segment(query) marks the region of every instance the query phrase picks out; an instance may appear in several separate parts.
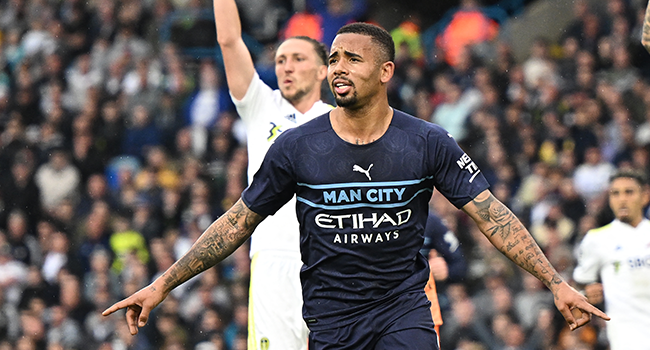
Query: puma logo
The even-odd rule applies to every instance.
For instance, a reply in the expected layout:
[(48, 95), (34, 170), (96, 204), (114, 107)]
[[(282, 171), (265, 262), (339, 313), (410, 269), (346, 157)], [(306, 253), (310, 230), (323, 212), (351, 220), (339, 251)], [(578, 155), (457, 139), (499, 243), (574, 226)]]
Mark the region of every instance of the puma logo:
[(370, 170), (373, 166), (375, 164), (371, 164), (367, 170), (366, 170), (355, 164), (352, 170), (358, 172), (365, 174), (369, 180), (372, 180), (369, 171), (370, 173)]

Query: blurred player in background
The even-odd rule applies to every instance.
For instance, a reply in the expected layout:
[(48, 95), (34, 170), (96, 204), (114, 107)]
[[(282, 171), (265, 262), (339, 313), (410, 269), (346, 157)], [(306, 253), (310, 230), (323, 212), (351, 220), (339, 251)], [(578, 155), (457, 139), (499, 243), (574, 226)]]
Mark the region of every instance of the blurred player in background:
[(611, 177), (609, 191), (609, 204), (615, 216), (615, 220), (608, 225), (588, 231), (578, 249), (578, 265), (574, 271), (574, 280), (585, 286), (586, 295), (592, 303), (599, 304), (604, 300), (606, 312), (613, 318), (606, 326), (607, 334), (611, 350), (650, 349), (650, 221), (644, 217), (644, 209), (648, 204), (650, 197), (646, 175), (632, 170), (620, 170)]
[[(256, 71), (251, 56), (242, 38), (240, 19), (234, 0), (213, 0), (218, 42), (222, 52), (227, 82), (233, 102), (246, 127), (248, 152), (248, 180), (252, 180), (270, 146), (281, 133), (329, 111), (333, 107), (321, 101), (321, 85), (326, 76), (326, 48), (320, 43), (307, 37), (289, 38), (278, 47), (275, 57), (275, 69), (279, 90), (273, 90), (262, 81)], [(250, 280), (248, 349), (271, 350), (306, 349), (308, 330), (302, 317), (302, 297), (299, 273), (302, 266), (299, 245), (299, 229), (296, 217), (294, 199), (260, 225), (252, 236), (250, 254), (252, 259)]]
[(440, 305), (437, 292), (436, 282), (455, 281), (459, 281), (466, 275), (467, 269), (467, 264), (460, 247), (459, 241), (455, 234), (445, 225), (439, 217), (432, 213), (429, 213), (425, 229), (423, 248), (420, 250), (421, 254), (428, 258), (429, 266), (431, 272), (425, 290), (427, 297), (431, 303), (431, 312), (437, 334), (440, 335), (439, 329), (443, 322)]

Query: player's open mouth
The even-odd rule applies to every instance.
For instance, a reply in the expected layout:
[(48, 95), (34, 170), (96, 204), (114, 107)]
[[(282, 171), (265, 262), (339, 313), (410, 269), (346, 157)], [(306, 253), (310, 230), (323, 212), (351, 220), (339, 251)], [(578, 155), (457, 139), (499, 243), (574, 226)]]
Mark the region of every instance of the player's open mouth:
[(342, 95), (346, 94), (351, 90), (352, 84), (348, 82), (341, 79), (337, 79), (332, 82), (333, 87), (335, 92), (340, 95)]

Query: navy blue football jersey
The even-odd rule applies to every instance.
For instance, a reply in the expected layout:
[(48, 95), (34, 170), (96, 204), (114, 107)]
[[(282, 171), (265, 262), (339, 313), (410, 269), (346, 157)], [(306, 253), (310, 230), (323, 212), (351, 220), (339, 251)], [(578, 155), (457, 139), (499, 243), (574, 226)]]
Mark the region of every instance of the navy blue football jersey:
[(428, 214), (428, 203), (435, 187), (459, 209), (490, 186), (476, 165), (460, 148), (450, 134), (438, 126), (395, 110), (389, 127), (383, 136), (370, 144), (356, 145), (343, 140), (333, 131), (328, 113), (281, 135), (268, 152), (261, 167), (242, 196), (244, 203), (253, 211), (261, 215), (272, 215), (295, 194), (297, 198), (296, 212), (300, 225), (303, 268), (301, 274), (304, 298), (304, 317), (312, 330), (347, 324), (368, 310), (406, 293), (422, 292), (429, 275), (428, 263), (419, 252), (423, 244), (423, 234)]

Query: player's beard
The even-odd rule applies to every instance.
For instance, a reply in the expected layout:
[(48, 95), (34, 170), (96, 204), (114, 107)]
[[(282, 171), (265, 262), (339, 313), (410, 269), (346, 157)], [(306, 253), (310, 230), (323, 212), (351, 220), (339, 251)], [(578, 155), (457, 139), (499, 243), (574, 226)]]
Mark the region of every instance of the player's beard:
[(310, 90), (306, 89), (298, 89), (291, 95), (285, 94), (285, 93), (281, 91), (282, 96), (287, 100), (292, 103), (298, 102), (299, 101), (310, 93)]
[(631, 216), (629, 215), (622, 215), (618, 214), (620, 215), (616, 215), (618, 220), (624, 223), (628, 224), (632, 224), (633, 220)]
[(345, 96), (335, 95), (335, 99), (336, 105), (340, 107), (347, 108), (355, 106), (358, 102), (358, 97), (356, 91), (352, 91), (354, 92), (348, 94)]

